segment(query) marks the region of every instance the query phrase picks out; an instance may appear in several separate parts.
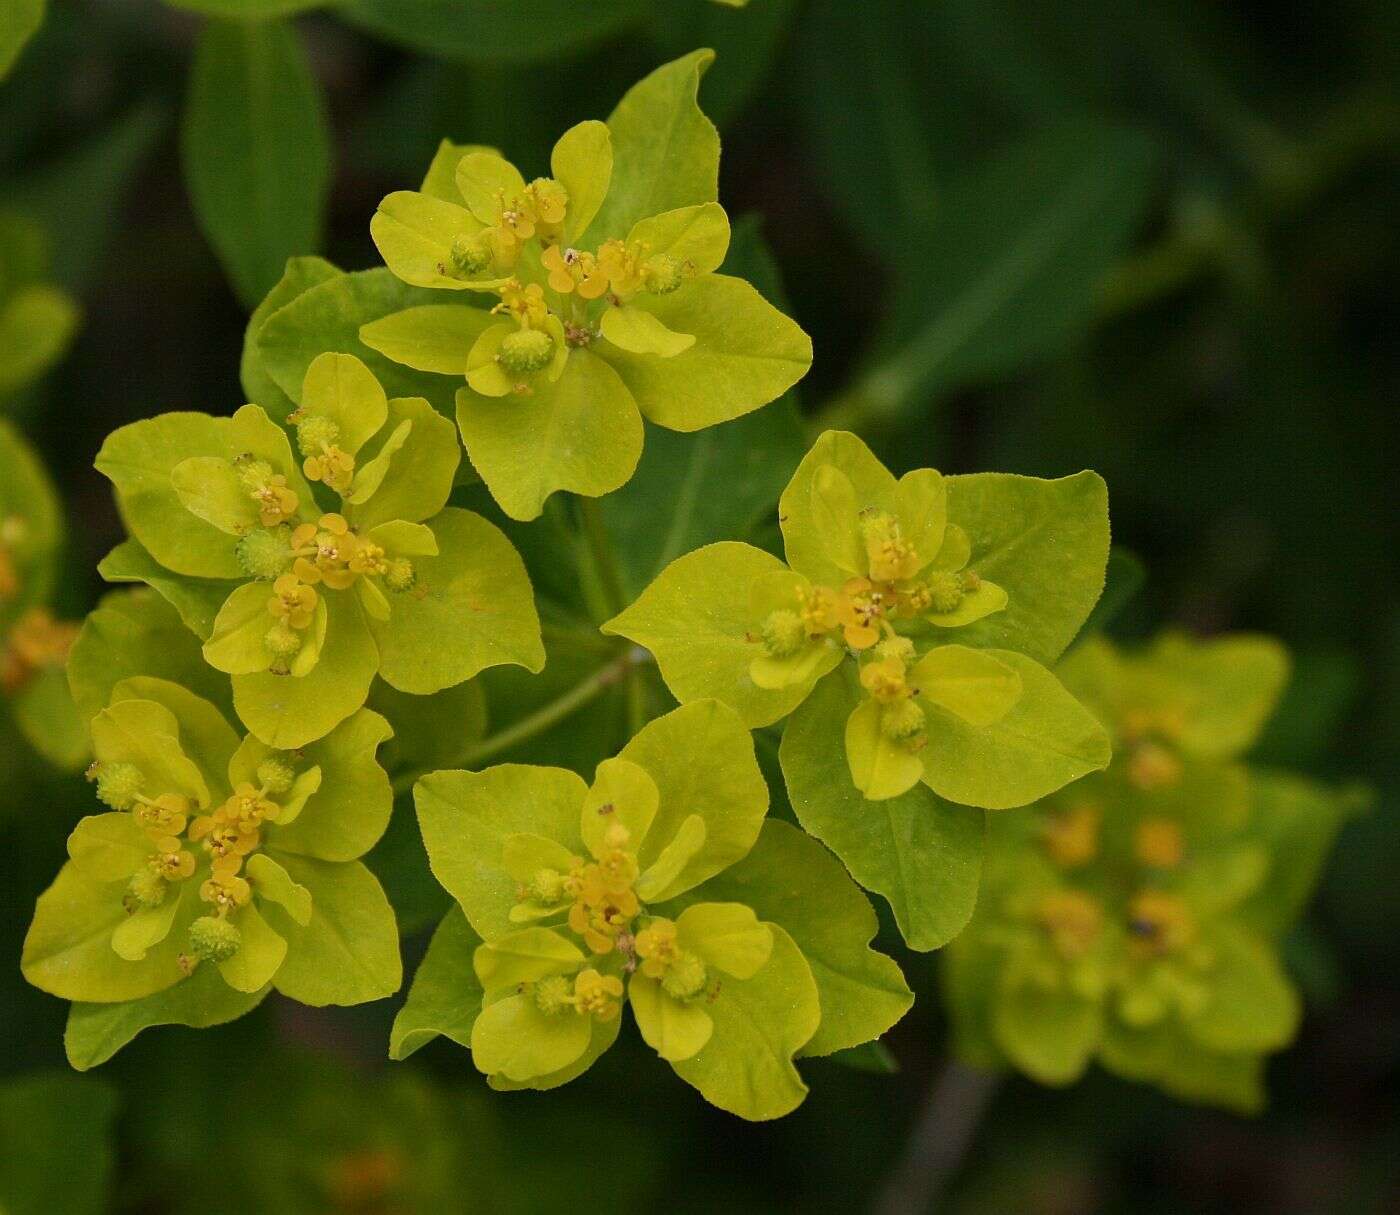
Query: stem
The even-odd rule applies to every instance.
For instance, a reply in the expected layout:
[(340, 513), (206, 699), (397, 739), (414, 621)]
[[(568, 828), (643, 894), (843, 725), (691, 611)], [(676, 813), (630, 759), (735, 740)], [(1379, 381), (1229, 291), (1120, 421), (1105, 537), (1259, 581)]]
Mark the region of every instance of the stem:
[(464, 754), (460, 762), (462, 767), (470, 768), (543, 732), (569, 716), (624, 679), (637, 665), (650, 660), (650, 655), (635, 647), (629, 647), (625, 652), (552, 701), (478, 743)]
[(583, 529), (589, 550), (610, 615), (614, 615), (623, 610), (626, 604), (620, 572), (598, 499), (580, 496), (578, 500)]
[(875, 1215), (901, 1215), (935, 1211), (973, 1142), (978, 1129), (999, 1087), (1000, 1077), (950, 1060), (932, 1087), (921, 1111), (916, 1119), (903, 1158), (886, 1183), (875, 1206)]

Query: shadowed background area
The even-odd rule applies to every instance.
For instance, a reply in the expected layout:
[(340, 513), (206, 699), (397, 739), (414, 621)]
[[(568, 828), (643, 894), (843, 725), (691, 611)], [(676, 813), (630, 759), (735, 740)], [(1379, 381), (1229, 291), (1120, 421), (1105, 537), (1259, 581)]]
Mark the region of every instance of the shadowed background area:
[[(798, 391), (807, 423), (857, 429), (894, 470), (1101, 472), (1112, 495), (1114, 634), (1136, 639), (1164, 624), (1275, 633), (1295, 654), (1294, 680), (1255, 757), (1323, 778), (1370, 782), (1378, 797), (1342, 834), (1312, 909), (1285, 951), (1308, 1007), (1300, 1039), (1269, 1066), (1270, 1109), (1255, 1120), (1189, 1107), (1100, 1074), (1062, 1093), (1011, 1080), (994, 1091), (954, 1075), (938, 1136), (917, 1146), (948, 1177), (939, 1209), (967, 1212), (1384, 1212), (1400, 1206), (1393, 1162), (1400, 1147), (1400, 621), (1394, 505), (1400, 261), (1400, 5), (1374, 0), (1333, 5), (1083, 0), (753, 0), (742, 10), (698, 0), (552, 0), (516, 10), (484, 0), (363, 0), (283, 17), (257, 57), (284, 74), (244, 132), (201, 126), (227, 100), (207, 63), (206, 13), (286, 13), (299, 4), (56, 0), (0, 90), (0, 208), (43, 225), (54, 280), (80, 303), (82, 321), (66, 358), (4, 407), (41, 450), (64, 498), (71, 535), (59, 603), (75, 619), (103, 592), (93, 568), (123, 532), (93, 455), (113, 427), (174, 408), (226, 413), (242, 403), (237, 370), (247, 315), (291, 254), (319, 252), (347, 270), (378, 264), (367, 221), (386, 191), (415, 186), (440, 137), (495, 146), (538, 173), (559, 130), (607, 112), (629, 84), (664, 60), (703, 44), (719, 50), (700, 99), (723, 133), (721, 202), (772, 266), (751, 276), (813, 335), (817, 363)], [(95, 1075), (26, 1088), (63, 1071), (62, 1004), (25, 986), (15, 965), (25, 923), (91, 790), (36, 767), (10, 733), (1, 738), (0, 1180), (62, 1176), (75, 1187), (46, 1209), (136, 1212), (550, 1210), (602, 1201), (615, 1210), (851, 1211), (878, 1203), (947, 1055), (933, 956), (910, 953), (886, 923), (879, 943), (900, 960), (919, 1000), (866, 1071), (821, 1059), (804, 1066), (812, 1096), (781, 1123), (750, 1127), (708, 1108), (628, 1034), (584, 1079), (551, 1095), (491, 1094), (463, 1051), (440, 1041), (402, 1065), (383, 1057), (396, 1001), (325, 1013), (277, 1000), (221, 1031), (153, 1031)], [(444, 899), (413, 850), (411, 810), (401, 805), (381, 860), (416, 962)], [(700, 508), (732, 492), (731, 444), (690, 438), (655, 443), (658, 505), (685, 479)], [(607, 700), (505, 758), (589, 766), (623, 715)], [(568, 654), (550, 655), (555, 676), (488, 679), (488, 701), (529, 703), (578, 679)], [(270, 173), (270, 203), (239, 241), (229, 185), (242, 172)], [(654, 552), (652, 516), (614, 514), (623, 540)], [(922, 1208), (919, 1186), (885, 1196), (886, 1210)], [(791, 816), (777, 779), (774, 813)]]

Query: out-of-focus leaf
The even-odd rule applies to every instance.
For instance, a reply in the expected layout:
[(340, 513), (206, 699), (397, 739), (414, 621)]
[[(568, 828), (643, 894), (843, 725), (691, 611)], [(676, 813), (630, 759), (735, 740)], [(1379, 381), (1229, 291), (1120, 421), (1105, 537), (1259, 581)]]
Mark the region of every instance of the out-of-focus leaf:
[(199, 12), (211, 17), (247, 20), (259, 20), (290, 15), (301, 11), (324, 6), (327, 0), (167, 0), (172, 6)]
[(121, 216), (121, 202), (132, 177), (164, 126), (162, 112), (153, 105), (141, 105), (64, 157), (49, 163), (8, 190), (7, 205), (42, 222), (56, 237), (52, 243), (52, 274), (61, 286), (76, 290), (91, 281), (103, 265), (102, 250)]
[(738, 116), (761, 83), (786, 34), (797, 6), (795, 0), (765, 0), (742, 11), (730, 0), (711, 3), (664, 1), (655, 5), (648, 33), (660, 56), (675, 58), (701, 45), (716, 50), (716, 63), (706, 75), (703, 93), (705, 111), (717, 125), (723, 126)]
[(859, 381), (854, 393), (867, 424), (887, 423), (966, 383), (1007, 374), (1028, 362), (1065, 348), (1093, 321), (1099, 278), (1129, 242), (1146, 203), (1153, 177), (1152, 146), (1132, 131), (1075, 125), (1036, 136), (993, 157), (950, 184), (940, 203), (937, 219), (915, 251), (902, 260), (903, 288), (892, 310), (893, 332), (882, 354)]
[(0, 78), (4, 77), (13, 65), (29, 39), (42, 24), (47, 0), (6, 0), (0, 7)]
[(211, 22), (205, 30), (195, 59), (182, 134), (184, 171), (197, 217), (230, 276), (241, 299), (251, 307), (279, 281), (289, 256), (313, 252), (319, 243), (330, 170), (329, 137), (321, 94), (294, 31), (284, 23)]
[(117, 1108), (116, 1092), (101, 1082), (65, 1075), (44, 1074), (23, 1077), (0, 1085), (0, 1209), (8, 1215), (97, 1215), (109, 1209), (107, 1189), (114, 1162), (112, 1127)]
[(1141, 589), (1147, 578), (1147, 571), (1141, 559), (1129, 549), (1115, 544), (1110, 549), (1106, 569), (1104, 589), (1097, 603), (1080, 631), (1080, 636), (1090, 636), (1109, 627)]
[(613, 35), (638, 22), (648, 10), (647, 0), (539, 0), (527, 4), (514, 0), (353, 0), (339, 9), (345, 19), (383, 37), (427, 54), (474, 63), (542, 61), (577, 51)]
[(877, 1040), (839, 1051), (829, 1056), (831, 1060), (853, 1070), (889, 1075), (898, 1073), (901, 1069), (898, 1060), (890, 1049), (881, 1040)]

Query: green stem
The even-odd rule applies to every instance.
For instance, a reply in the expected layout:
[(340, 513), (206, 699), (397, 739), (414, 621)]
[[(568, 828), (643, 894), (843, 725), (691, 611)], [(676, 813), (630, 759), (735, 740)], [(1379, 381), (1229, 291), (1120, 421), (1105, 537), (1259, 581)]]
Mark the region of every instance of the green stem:
[(461, 759), (461, 767), (473, 768), (483, 761), (537, 736), (568, 717), (626, 678), (633, 669), (651, 658), (646, 652), (630, 647), (625, 652), (558, 697), (500, 731), (484, 739), (468, 750)]
[(623, 610), (626, 604), (620, 572), (602, 513), (602, 509), (598, 499), (580, 495), (578, 501), (583, 530), (590, 554), (610, 616)]

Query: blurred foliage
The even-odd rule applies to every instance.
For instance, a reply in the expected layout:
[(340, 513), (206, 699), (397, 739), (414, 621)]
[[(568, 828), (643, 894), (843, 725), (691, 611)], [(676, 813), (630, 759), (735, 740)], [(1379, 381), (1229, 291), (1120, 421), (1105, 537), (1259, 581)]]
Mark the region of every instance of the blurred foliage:
[[(760, 216), (794, 315), (814, 338), (818, 361), (801, 390), (805, 416), (855, 424), (890, 466), (1062, 475), (1093, 467), (1109, 482), (1116, 545), (1104, 609), (1090, 627), (1139, 638), (1163, 624), (1276, 633), (1297, 656), (1293, 682), (1255, 756), (1318, 777), (1363, 776), (1380, 790), (1375, 809), (1343, 831), (1321, 897), (1285, 949), (1309, 1006), (1300, 1042), (1270, 1065), (1271, 1110), (1257, 1122), (1198, 1112), (1098, 1074), (1066, 1093), (1009, 1082), (958, 1176), (951, 1210), (1060, 1212), (1394, 1210), (1400, 1095), (1400, 613), (1393, 524), (1400, 121), (1400, 9), (1385, 0), (1340, 5), (997, 0), (756, 0), (740, 10), (698, 0), (564, 4), (520, 39), (465, 16), (509, 12), (480, 0), (404, 5), (367, 0), (291, 18), (299, 3), (55, 0), (4, 5), (0, 33), (0, 210), (45, 231), (51, 268), (40, 277), (80, 303), (84, 323), (66, 360), (7, 402), (62, 488), (72, 536), (51, 600), (59, 617), (79, 617), (99, 596), (94, 567), (122, 531), (91, 457), (115, 426), (174, 407), (226, 412), (242, 402), (236, 372), (252, 283), (278, 277), (280, 252), (325, 253), (351, 271), (375, 264), (367, 219), (386, 190), (413, 186), (441, 137), (509, 147), (520, 164), (542, 168), (556, 132), (582, 116), (603, 116), (626, 85), (662, 60), (706, 42), (720, 51), (702, 97), (723, 128), (726, 206)], [(898, 950), (891, 924), (879, 940), (899, 954), (920, 1001), (886, 1042), (899, 1072), (812, 1064), (810, 1101), (787, 1121), (754, 1131), (702, 1108), (625, 1039), (586, 1079), (544, 1102), (485, 1093), (451, 1045), (431, 1045), (406, 1065), (381, 1062), (395, 1000), (332, 1019), (273, 1002), (227, 1031), (148, 1034), (96, 1079), (35, 1074), (62, 1064), (59, 1004), (0, 974), (0, 1037), (8, 1086), (0, 1100), (0, 1206), (23, 1212), (31, 1163), (46, 1160), (37, 1210), (99, 1210), (101, 1140), (115, 1099), (117, 1160), (107, 1210), (452, 1210), (469, 1188), (488, 1210), (540, 1210), (571, 1200), (602, 1168), (616, 1209), (844, 1210), (871, 1205), (946, 1046), (929, 961)], [(721, 533), (773, 547), (758, 520), (802, 454), (795, 402), (695, 437), (649, 434), (641, 472), (607, 510), (626, 547), (629, 591), (675, 553)], [(36, 760), (0, 714), (5, 846), (0, 858), (0, 936), (13, 959), (36, 896), (91, 793)], [(483, 679), (487, 703), (528, 714), (598, 666), (586, 562), (559, 561), (549, 528), (573, 526), (564, 506), (529, 528), (511, 527), (539, 594), (550, 663), (539, 679), (504, 670)], [(283, 23), (244, 37), (306, 63), (297, 114), (241, 113), (237, 132), (196, 131), (196, 48), (251, 15)], [(575, 717), (499, 758), (585, 767), (668, 701), (651, 680), (613, 689)], [(426, 930), (444, 909), (401, 797), (389, 835), (370, 857), (404, 919)], [(271, 127), (292, 170), (272, 180), (239, 172), (240, 150)], [(206, 1164), (226, 1152), (270, 1161), (264, 1174)], [(665, 508), (671, 531), (644, 523)]]

